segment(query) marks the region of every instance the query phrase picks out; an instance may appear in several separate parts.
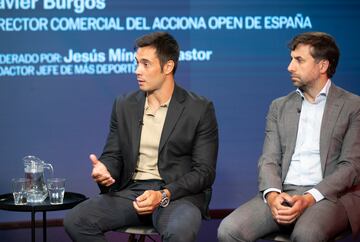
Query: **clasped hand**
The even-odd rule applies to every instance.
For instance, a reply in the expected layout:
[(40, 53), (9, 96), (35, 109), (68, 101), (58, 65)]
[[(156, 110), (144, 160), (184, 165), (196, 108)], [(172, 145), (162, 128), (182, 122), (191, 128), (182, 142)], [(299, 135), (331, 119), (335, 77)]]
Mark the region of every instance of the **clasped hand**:
[(161, 191), (147, 190), (143, 193), (143, 194), (139, 196), (133, 201), (133, 205), (136, 211), (139, 215), (144, 215), (153, 213), (153, 212), (160, 204), (162, 196), (160, 192)]
[(284, 224), (284, 225), (293, 223), (307, 208), (313, 205), (315, 201), (311, 194), (299, 195), (294, 195), (292, 196), (286, 193), (280, 193), (271, 192), (267, 197), (267, 201), (272, 213), (273, 218), (280, 224)]

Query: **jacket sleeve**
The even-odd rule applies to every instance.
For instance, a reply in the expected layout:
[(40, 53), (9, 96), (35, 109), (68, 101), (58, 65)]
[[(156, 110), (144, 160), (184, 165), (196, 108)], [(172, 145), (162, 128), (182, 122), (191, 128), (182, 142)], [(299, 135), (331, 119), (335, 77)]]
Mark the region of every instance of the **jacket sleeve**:
[(259, 159), (258, 164), (258, 168), (259, 172), (258, 181), (259, 191), (262, 192), (269, 188), (274, 188), (282, 190), (282, 184), (281, 175), (282, 170), (281, 166), (282, 158), (281, 142), (279, 133), (278, 118), (278, 103), (275, 99), (270, 106), (267, 116), (266, 120), (265, 137), (264, 141), (262, 154)]
[(352, 187), (359, 184), (360, 180), (360, 99), (358, 98), (348, 100), (342, 107), (333, 130), (331, 130), (329, 149), (327, 156), (324, 179), (318, 184), (315, 187), (324, 197), (332, 201), (336, 201), (340, 197), (352, 189)]
[[(114, 102), (112, 110), (110, 123), (109, 132), (102, 154), (99, 159), (107, 168), (113, 178), (117, 181), (121, 177), (119, 177), (122, 169), (123, 163), (122, 151), (120, 149), (119, 140), (118, 127), (117, 112), (116, 114), (118, 100), (117, 98)], [(99, 187), (102, 193), (108, 192), (110, 188), (114, 189), (117, 184), (112, 185), (114, 186), (106, 187), (99, 184)]]

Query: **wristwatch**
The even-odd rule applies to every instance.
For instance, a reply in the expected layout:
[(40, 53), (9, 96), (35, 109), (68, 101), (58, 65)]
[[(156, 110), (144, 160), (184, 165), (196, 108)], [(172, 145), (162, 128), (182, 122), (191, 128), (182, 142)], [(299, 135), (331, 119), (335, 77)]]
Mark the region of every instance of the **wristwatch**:
[(167, 195), (165, 191), (164, 190), (160, 190), (162, 196), (160, 204), (160, 206), (164, 208), (168, 206), (170, 201), (170, 200)]

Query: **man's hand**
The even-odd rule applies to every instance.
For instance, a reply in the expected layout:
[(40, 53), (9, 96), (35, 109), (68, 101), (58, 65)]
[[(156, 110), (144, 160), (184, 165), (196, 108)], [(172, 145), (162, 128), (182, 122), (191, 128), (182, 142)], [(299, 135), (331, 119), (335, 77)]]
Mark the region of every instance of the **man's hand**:
[(133, 205), (138, 214), (141, 215), (151, 214), (160, 204), (162, 196), (160, 191), (148, 190), (146, 190), (143, 194), (137, 197), (135, 201), (133, 201)]
[(267, 202), (271, 210), (273, 218), (279, 223), (281, 222), (278, 219), (279, 215), (279, 211), (281, 210), (285, 211), (289, 210), (292, 204), (291, 203), (291, 197), (289, 194), (285, 193), (270, 192), (266, 197)]
[(316, 201), (315, 200), (311, 194), (306, 194), (304, 195), (295, 195), (291, 197), (291, 201), (292, 207), (287, 211), (283, 210), (279, 210), (277, 219), (278, 223), (286, 224), (290, 224), (294, 222), (297, 218), (301, 216), (301, 215), (308, 207), (312, 206)]
[(104, 186), (108, 186), (112, 185), (115, 181), (112, 177), (111, 175), (104, 164), (100, 161), (97, 158), (94, 154), (91, 154), (90, 157), (89, 157), (92, 162), (93, 168), (92, 173), (91, 175), (95, 182), (96, 182)]
[[(160, 191), (148, 190), (146, 190), (142, 195), (138, 196), (134, 202), (133, 201), (133, 205), (138, 214), (141, 215), (151, 214), (160, 204), (162, 199), (162, 195)], [(167, 189), (163, 190), (166, 192), (168, 197), (170, 198), (170, 191)]]
[(313, 198), (311, 194), (299, 195), (290, 196), (289, 194), (285, 193), (272, 193), (267, 196), (267, 200), (272, 212), (273, 218), (280, 224), (290, 224), (294, 222), (305, 210), (307, 208), (311, 206), (315, 203), (315, 199)]

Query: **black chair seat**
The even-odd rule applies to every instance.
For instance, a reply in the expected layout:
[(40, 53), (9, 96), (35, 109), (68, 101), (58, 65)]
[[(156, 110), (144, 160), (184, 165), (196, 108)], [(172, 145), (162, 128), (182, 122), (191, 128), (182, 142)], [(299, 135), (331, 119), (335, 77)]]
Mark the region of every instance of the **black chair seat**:
[(158, 235), (159, 235), (155, 228), (153, 226), (149, 225), (150, 226), (144, 225), (139, 225), (137, 226), (129, 226), (120, 228), (115, 230), (116, 232), (120, 232), (129, 234), (128, 242), (144, 242), (146, 237), (150, 238), (152, 241), (156, 241), (152, 239), (151, 236)]
[(290, 236), (289, 234), (281, 233), (274, 233), (267, 235), (260, 239), (266, 240), (282, 242), (290, 242), (291, 240), (290, 241)]
[(120, 232), (131, 234), (151, 235), (158, 235), (158, 233), (153, 226), (150, 226), (141, 225), (137, 226), (131, 226), (120, 228), (115, 231)]

